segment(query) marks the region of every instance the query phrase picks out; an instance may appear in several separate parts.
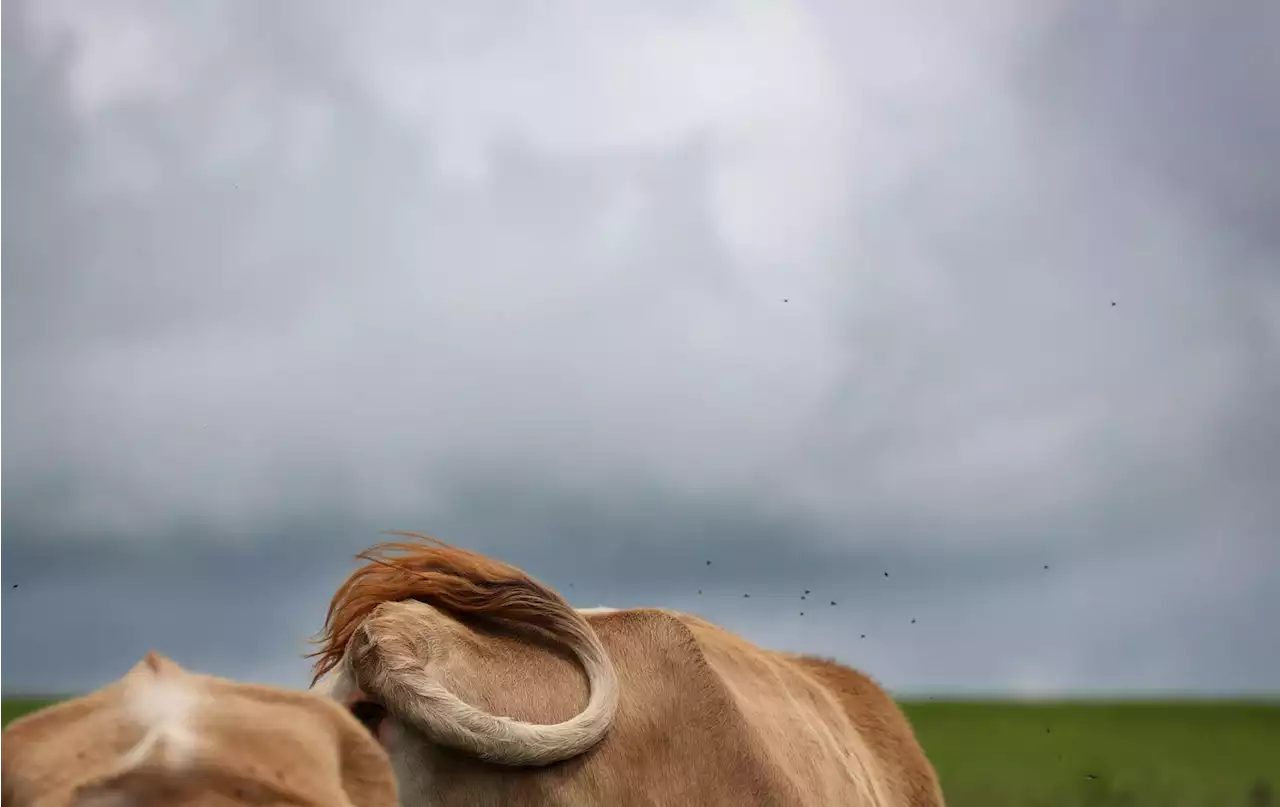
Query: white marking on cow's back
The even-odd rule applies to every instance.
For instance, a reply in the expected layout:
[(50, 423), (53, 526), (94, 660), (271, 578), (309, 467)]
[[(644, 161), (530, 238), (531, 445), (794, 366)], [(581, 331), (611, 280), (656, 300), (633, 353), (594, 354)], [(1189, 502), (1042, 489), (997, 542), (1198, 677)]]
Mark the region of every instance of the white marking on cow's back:
[(603, 606), (598, 606), (593, 608), (582, 608), (576, 609), (580, 615), (587, 616), (613, 613), (622, 609)]
[(189, 682), (167, 676), (156, 676), (133, 681), (126, 695), (126, 710), (129, 717), (146, 730), (145, 737), (126, 754), (125, 765), (132, 766), (142, 763), (158, 750), (168, 765), (182, 766), (191, 760), (198, 742), (194, 721), (200, 698)]

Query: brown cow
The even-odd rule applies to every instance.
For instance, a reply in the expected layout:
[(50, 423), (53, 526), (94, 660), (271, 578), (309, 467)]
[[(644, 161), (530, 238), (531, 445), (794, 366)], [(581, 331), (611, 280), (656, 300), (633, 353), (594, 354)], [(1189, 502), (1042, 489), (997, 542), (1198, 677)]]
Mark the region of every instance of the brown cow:
[(940, 807), (944, 802), (937, 779), (902, 712), (885, 692), (866, 676), (833, 662), (769, 651), (695, 616), (656, 609), (576, 611), (555, 592), (507, 564), (432, 540), (381, 544), (358, 556), (365, 561), (334, 595), (320, 639), (313, 687), (348, 705), (389, 751), (404, 807), (586, 805), (633, 806)]
[(396, 781), (387, 756), (355, 718), (339, 705), (311, 693), (244, 684), (188, 672), (164, 657), (151, 652), (124, 677), (84, 697), (69, 700), (17, 720), (3, 732), (2, 787), (3, 807), (211, 807), (215, 805), (266, 805), (298, 807), (396, 807)]

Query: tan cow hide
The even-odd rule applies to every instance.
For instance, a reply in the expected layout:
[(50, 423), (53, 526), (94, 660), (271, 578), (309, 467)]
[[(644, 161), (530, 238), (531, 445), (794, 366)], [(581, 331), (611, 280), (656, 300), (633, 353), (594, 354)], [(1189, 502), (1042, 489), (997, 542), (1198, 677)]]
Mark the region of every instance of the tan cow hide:
[(330, 700), (311, 693), (244, 684), (186, 671), (162, 656), (151, 652), (121, 679), (86, 696), (66, 701), (19, 719), (2, 732), (2, 807), (209, 807), (228, 805), (265, 805), (299, 807), (392, 807), (397, 803), (394, 775), (384, 752), (350, 713)]
[(832, 661), (768, 651), (696, 616), (655, 609), (574, 611), (558, 594), (508, 564), (419, 536), (414, 541), (378, 545), (360, 556), (365, 561), (335, 594), (320, 639), (315, 686), (351, 708), (389, 750), (405, 807), (546, 807), (562, 805), (741, 807), (748, 804), (805, 807), (939, 807), (944, 803), (937, 779), (902, 712), (882, 688), (865, 675)]

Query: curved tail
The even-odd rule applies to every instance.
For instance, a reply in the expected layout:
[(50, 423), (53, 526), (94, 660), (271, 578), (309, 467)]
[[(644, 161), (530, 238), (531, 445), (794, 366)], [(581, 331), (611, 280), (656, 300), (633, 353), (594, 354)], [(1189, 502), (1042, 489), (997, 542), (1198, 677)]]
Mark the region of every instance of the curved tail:
[[(316, 667), (316, 680), (343, 660), (368, 674), (361, 676), (390, 709), (410, 721), (434, 742), (468, 752), (492, 763), (529, 766), (551, 764), (581, 754), (600, 741), (613, 723), (619, 703), (619, 684), (614, 665), (594, 629), (559, 594), (507, 564), (421, 536), (410, 536), (428, 543), (383, 543), (358, 556), (369, 562), (352, 574), (336, 593), (327, 617)], [(532, 628), (569, 651), (583, 667), (589, 687), (589, 701), (580, 713), (562, 723), (547, 725), (534, 724), (487, 713), (464, 702), (429, 673), (421, 654), (400, 620), (382, 620), (374, 612), (383, 602), (420, 601), (448, 613), (489, 617), (514, 626)]]

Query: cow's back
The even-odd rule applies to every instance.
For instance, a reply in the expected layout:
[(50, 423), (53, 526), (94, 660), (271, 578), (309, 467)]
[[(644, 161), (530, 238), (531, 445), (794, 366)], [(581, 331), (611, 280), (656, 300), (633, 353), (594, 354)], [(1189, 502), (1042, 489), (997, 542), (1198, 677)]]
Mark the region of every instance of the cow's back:
[(802, 792), (806, 803), (883, 805), (887, 807), (923, 807), (942, 803), (919, 798), (933, 786), (932, 771), (905, 718), (884, 690), (860, 673), (838, 664), (765, 650), (732, 633), (695, 617), (679, 616), (695, 635), (709, 663), (734, 697), (752, 731), (752, 742), (761, 746)]
[[(699, 618), (653, 609), (636, 609), (587, 615), (616, 667), (621, 692), (617, 716), (604, 739), (587, 753), (552, 766), (528, 768), (493, 765), (448, 749), (423, 747), (413, 774), (435, 803), (521, 807), (588, 804), (649, 805), (840, 807), (906, 807), (893, 784), (895, 770), (842, 702), (840, 694), (806, 666), (783, 654), (770, 652)], [(432, 669), (444, 686), (475, 707), (522, 721), (550, 725), (567, 719), (582, 709), (589, 693), (583, 672), (569, 657), (523, 638), (459, 628), (442, 664)]]
[(833, 660), (804, 656), (788, 656), (790, 661), (805, 670), (834, 694), (879, 763), (888, 790), (892, 795), (891, 804), (913, 807), (941, 807), (944, 801), (936, 773), (920, 745), (906, 716), (886, 691), (867, 675)]

